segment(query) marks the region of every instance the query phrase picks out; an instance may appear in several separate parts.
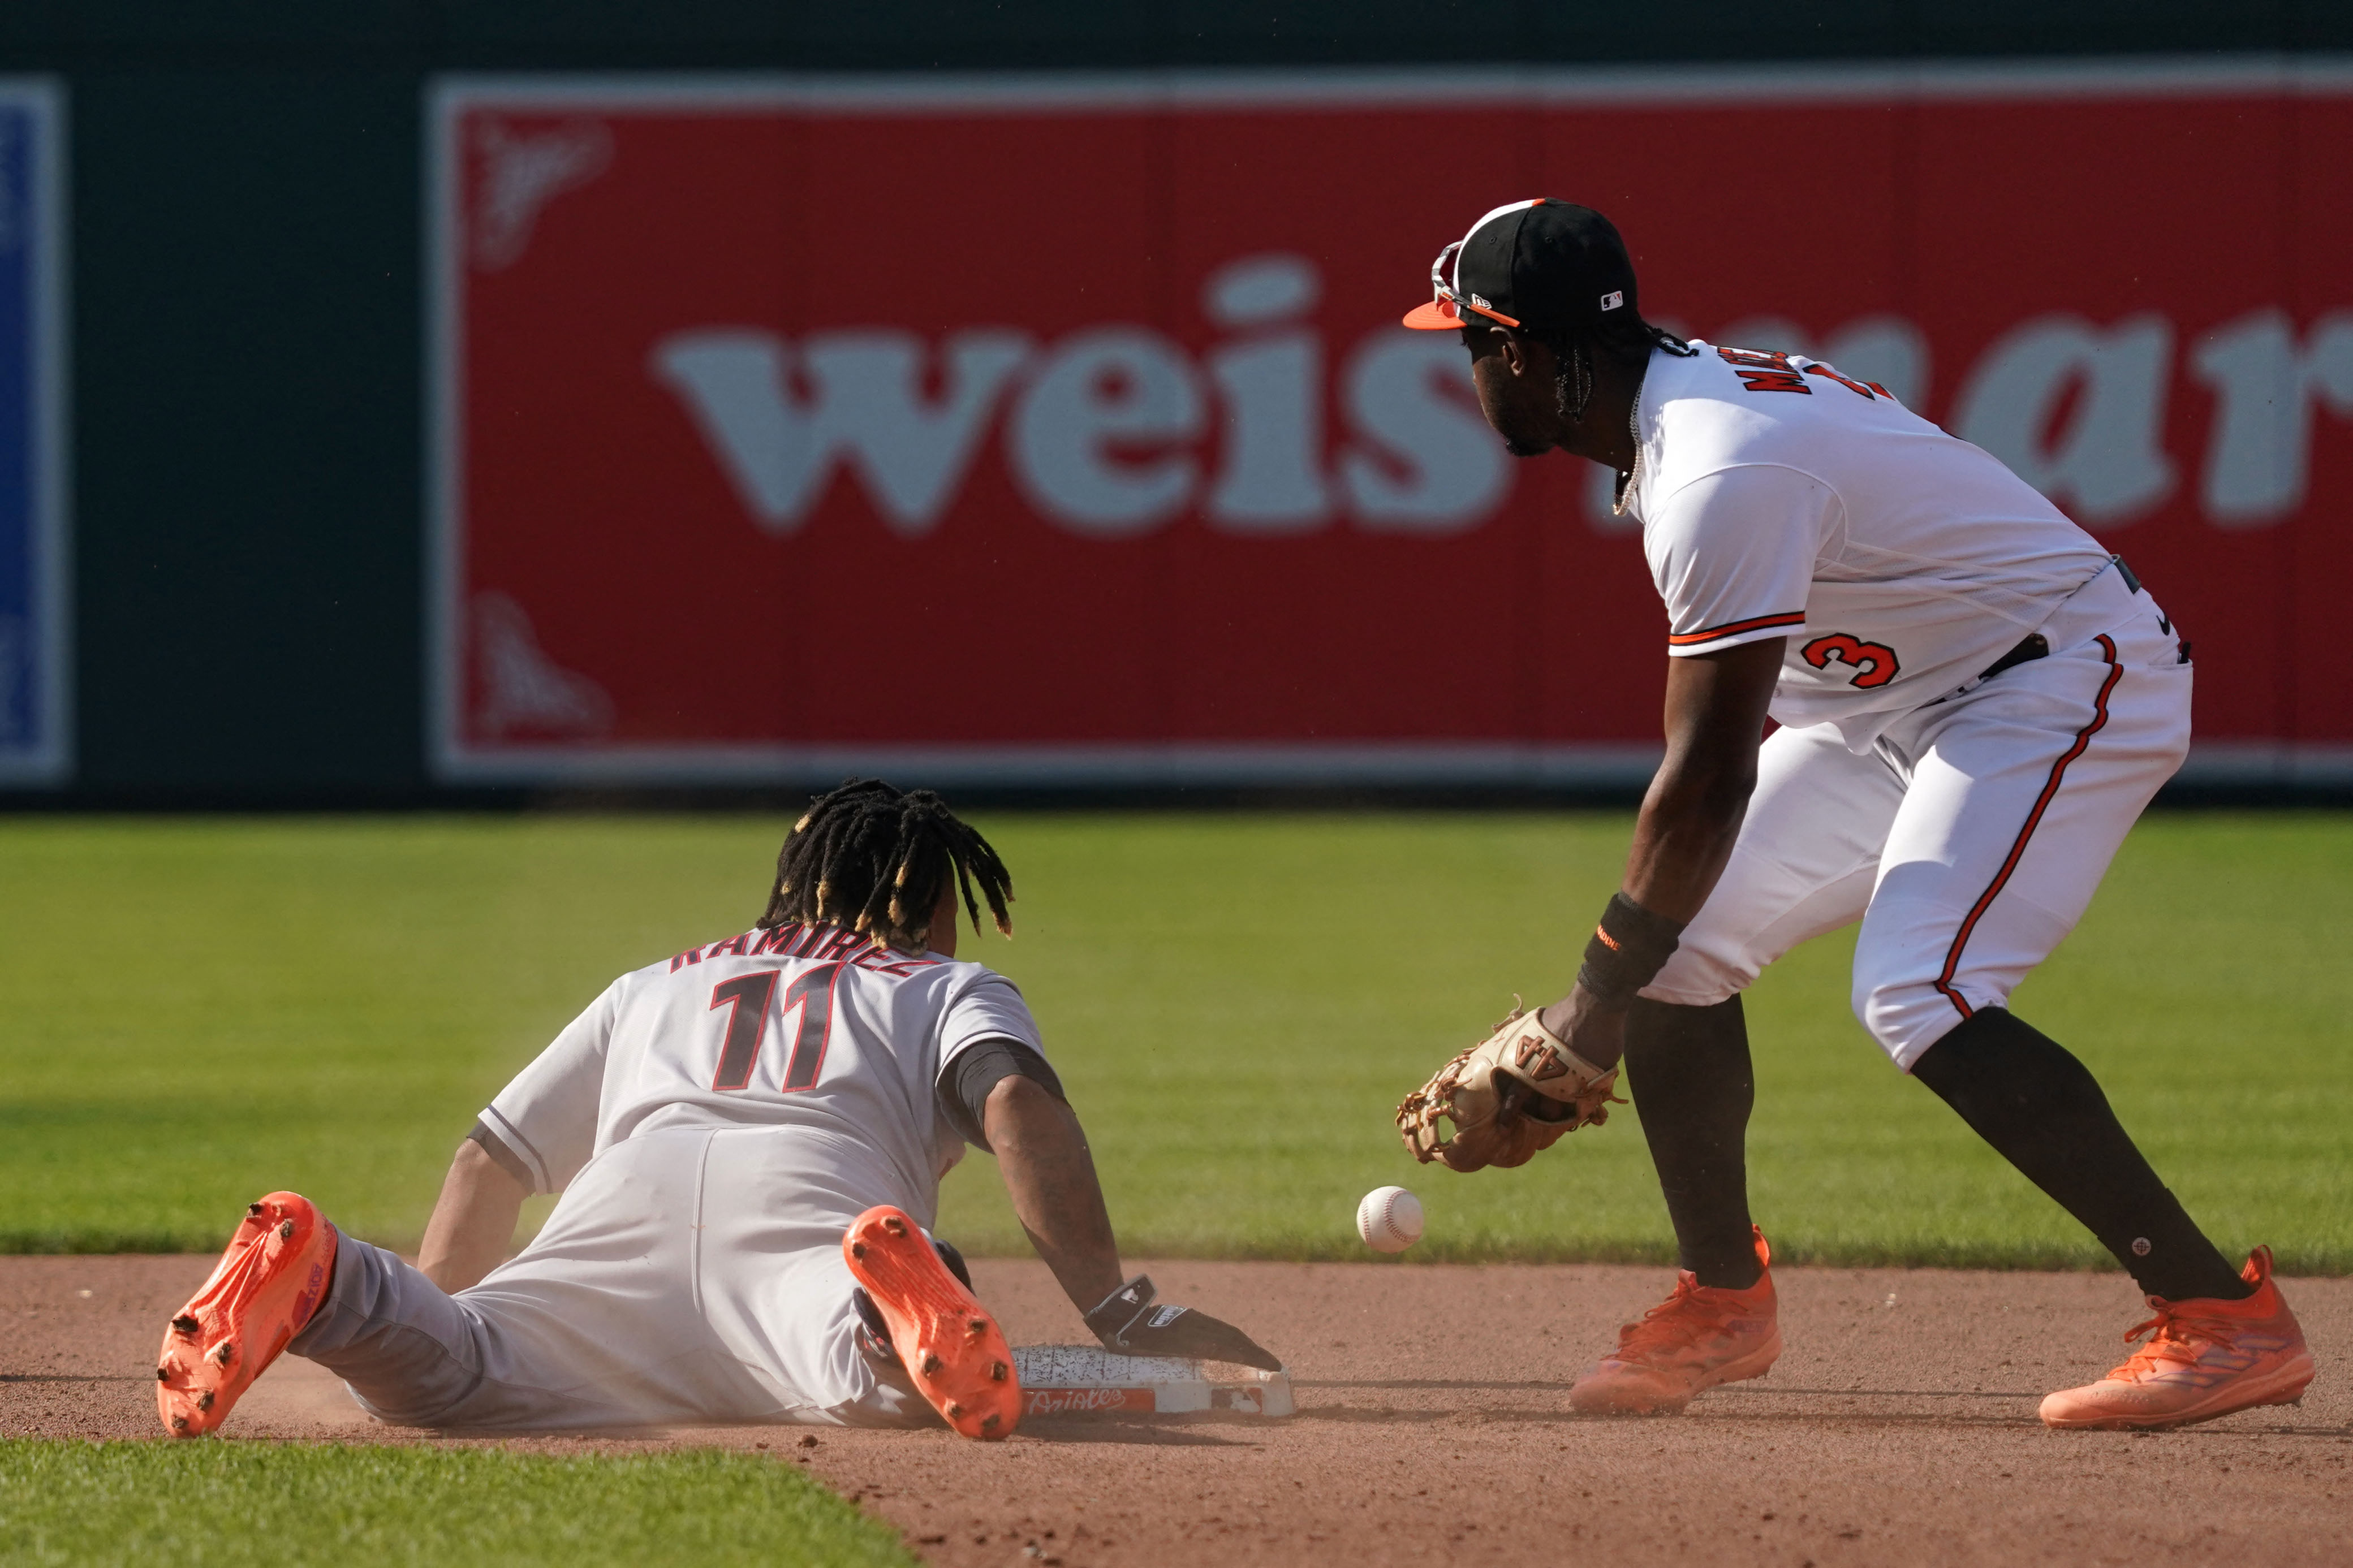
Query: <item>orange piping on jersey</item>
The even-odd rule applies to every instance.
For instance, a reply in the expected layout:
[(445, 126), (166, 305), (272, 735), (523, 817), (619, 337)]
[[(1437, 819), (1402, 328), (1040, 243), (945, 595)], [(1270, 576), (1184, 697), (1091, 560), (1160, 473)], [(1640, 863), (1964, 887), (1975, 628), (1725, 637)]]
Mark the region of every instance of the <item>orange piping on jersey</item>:
[(1667, 640), (1671, 647), (1686, 647), (1767, 627), (1804, 624), (1805, 613), (1800, 610), (1752, 618), (1685, 634), (1671, 635)]
[(2077, 734), (2072, 746), (2054, 762), (2045, 784), (2001, 867), (1960, 925), (1934, 987), (1956, 1007), (1964, 1020), (1973, 1016), (1973, 1009), (1951, 984), (1975, 925), (2013, 872), (2072, 762), (2085, 751), (2092, 737), (2105, 726), (2108, 717), (2108, 698), (2124, 673), (2112, 638), (2104, 635), (2095, 637), (2110, 668), (2095, 700), (2094, 718)]

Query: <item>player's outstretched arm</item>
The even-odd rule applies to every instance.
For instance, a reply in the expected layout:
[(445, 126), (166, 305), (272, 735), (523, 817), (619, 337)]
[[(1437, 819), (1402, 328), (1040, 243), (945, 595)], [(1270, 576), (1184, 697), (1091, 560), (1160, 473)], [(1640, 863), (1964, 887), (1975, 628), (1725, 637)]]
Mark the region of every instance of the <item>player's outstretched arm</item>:
[(1764, 723), (1783, 662), (1786, 639), (1775, 637), (1743, 644), (1723, 652), (1670, 659), (1664, 715), (1667, 753), (1649, 789), (1637, 823), (1622, 890), (1644, 909), (1687, 924), (1705, 902), (1729, 858), (1755, 784)]
[(527, 1189), (472, 1139), (461, 1142), (448, 1173), (420, 1248), (419, 1270), (445, 1291), (455, 1293), (477, 1283), (506, 1258)]
[(1666, 701), (1667, 752), (1645, 796), (1620, 891), (1606, 909), (1571, 992), (1532, 1019), (1515, 1009), (1484, 1041), (1459, 1054), (1399, 1104), (1395, 1120), (1407, 1148), (1422, 1163), (1440, 1161), (1457, 1172), (1524, 1163), (1570, 1131), (1606, 1121), (1624, 1048), (1624, 1023), (1633, 998), (1672, 955), (1683, 927), (1705, 901), (1731, 855), (1755, 784), (1764, 722), (1781, 665), (1784, 639), (1768, 638), (1716, 653), (1670, 658)]
[(991, 1090), (983, 1107), (985, 1130), (1017, 1214), (1030, 1241), (1105, 1347), (1124, 1352), (1219, 1360), (1278, 1371), (1281, 1361), (1238, 1329), (1198, 1310), (1158, 1301), (1148, 1277), (1122, 1281), (1116, 1244), (1084, 1132), (1069, 1105), (1028, 1077), (1003, 1078)]
[(1001, 1079), (989, 1093), (984, 1106), (985, 1130), (1018, 1219), (1032, 1244), (1075, 1305), (1084, 1312), (1118, 1288), (1122, 1279), (1117, 1247), (1084, 1132), (1071, 1109), (1032, 1079), (1015, 1075)]
[[(1728, 861), (1755, 784), (1764, 724), (1784, 657), (1785, 639), (1774, 637), (1741, 644), (1725, 651), (1669, 659), (1664, 720), (1667, 752), (1641, 805), (1620, 893), (1641, 910), (1678, 930), (1699, 912)], [(1614, 1067), (1623, 1054), (1623, 1020), (1630, 997), (1596, 995), (1581, 979), (1567, 996), (1544, 1010), (1542, 1022), (1586, 1061), (1601, 1068)]]

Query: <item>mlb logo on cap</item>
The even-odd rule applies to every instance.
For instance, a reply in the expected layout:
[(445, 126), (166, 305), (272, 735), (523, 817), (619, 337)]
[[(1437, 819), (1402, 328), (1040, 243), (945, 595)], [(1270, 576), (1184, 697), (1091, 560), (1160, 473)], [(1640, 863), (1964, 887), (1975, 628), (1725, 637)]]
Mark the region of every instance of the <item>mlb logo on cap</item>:
[(1599, 306), (1600, 310), (1605, 312), (1622, 307), (1624, 298), (1622, 290), (1614, 290), (1601, 296)]

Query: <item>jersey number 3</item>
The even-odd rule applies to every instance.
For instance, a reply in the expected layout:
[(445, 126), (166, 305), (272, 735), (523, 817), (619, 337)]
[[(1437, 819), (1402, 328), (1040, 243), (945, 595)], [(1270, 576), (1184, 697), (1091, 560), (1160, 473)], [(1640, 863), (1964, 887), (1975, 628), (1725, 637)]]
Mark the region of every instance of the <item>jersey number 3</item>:
[(1862, 641), (1843, 633), (1816, 638), (1804, 646), (1800, 655), (1811, 668), (1824, 670), (1833, 658), (1856, 669), (1849, 683), (1858, 689), (1873, 689), (1887, 684), (1899, 673), (1899, 664), (1895, 651), (1884, 645)]
[[(723, 1005), (729, 1009), (717, 1070), (712, 1087), (716, 1091), (746, 1089), (764, 1039), (769, 1008), (781, 971), (770, 970), (740, 976), (715, 985), (709, 1008), (715, 1011)], [(797, 975), (785, 988), (784, 1013), (790, 1016), (797, 1008), (798, 1021), (780, 1090), (787, 1092), (809, 1089), (818, 1083), (829, 1037), (836, 979), (843, 964), (832, 963), (812, 965)]]

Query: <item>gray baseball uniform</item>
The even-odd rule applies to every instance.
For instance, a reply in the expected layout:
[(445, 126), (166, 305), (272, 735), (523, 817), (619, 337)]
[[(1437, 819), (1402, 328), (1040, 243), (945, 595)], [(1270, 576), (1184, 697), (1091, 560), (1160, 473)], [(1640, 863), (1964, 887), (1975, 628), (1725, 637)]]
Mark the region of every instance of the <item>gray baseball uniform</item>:
[(789, 925), (701, 947), (621, 977), (491, 1102), (477, 1138), (535, 1190), (562, 1194), (543, 1229), (522, 1253), (470, 1289), (448, 1296), (393, 1254), (345, 1236), (329, 1299), (289, 1348), (337, 1372), (373, 1415), (403, 1426), (550, 1428), (739, 1420), (887, 1425), (931, 1418), (923, 1401), (857, 1354), (841, 1235), (859, 1212), (890, 1203), (929, 1227), (942, 1175), (961, 1157), (965, 1141), (938, 1100), (943, 1070), (982, 1042), (1009, 1040), (1042, 1054), (1035, 1023), (1013, 984), (979, 964), (893, 952), (837, 928)]

